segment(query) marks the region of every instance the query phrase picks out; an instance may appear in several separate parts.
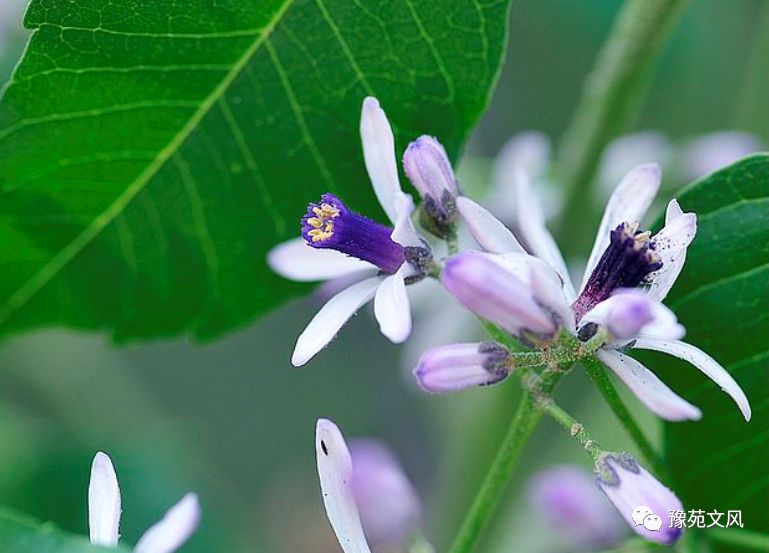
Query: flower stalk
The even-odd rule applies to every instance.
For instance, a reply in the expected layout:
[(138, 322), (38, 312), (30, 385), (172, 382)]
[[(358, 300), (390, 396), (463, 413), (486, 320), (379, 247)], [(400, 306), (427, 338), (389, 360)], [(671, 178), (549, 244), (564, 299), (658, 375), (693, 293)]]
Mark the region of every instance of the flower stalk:
[[(629, 0), (624, 5), (591, 73), (586, 80), (581, 98), (571, 123), (564, 136), (556, 165), (556, 172), (566, 184), (567, 197), (562, 213), (567, 214), (584, 211), (586, 207), (593, 206), (593, 188), (596, 183), (595, 174), (601, 154), (608, 143), (626, 128), (640, 107), (646, 89), (644, 85), (653, 61), (663, 46), (673, 27), (687, 4), (687, 0)], [(560, 235), (576, 237), (589, 235), (588, 229), (574, 229), (574, 218), (569, 218), (569, 232)], [(581, 221), (591, 221), (589, 214)], [(573, 247), (580, 244), (568, 244)]]
[(541, 418), (542, 414), (533, 398), (528, 392), (524, 392), (522, 399), (481, 486), (472, 503), (460, 527), (449, 553), (468, 553), (472, 551), (489, 520), (504, 491), (525, 444), (533, 432)]
[(581, 363), (592, 380), (619, 421), (638, 448), (645, 460), (658, 475), (665, 476), (666, 472), (665, 466), (658, 454), (628, 410), (608, 376), (601, 362), (591, 355), (581, 359)]

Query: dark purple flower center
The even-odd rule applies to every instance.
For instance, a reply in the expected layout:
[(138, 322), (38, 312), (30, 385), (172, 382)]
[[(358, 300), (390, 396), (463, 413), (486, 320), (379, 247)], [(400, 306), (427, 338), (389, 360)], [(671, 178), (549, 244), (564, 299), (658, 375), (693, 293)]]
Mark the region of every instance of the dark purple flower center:
[(390, 238), (393, 229), (352, 211), (337, 197), (330, 193), (325, 193), (318, 203), (311, 203), (301, 221), (301, 229), (302, 235), (309, 245), (315, 248), (330, 248), (371, 263), (387, 273), (395, 273), (405, 261), (404, 248)]
[(610, 296), (617, 288), (633, 288), (642, 284), (648, 275), (663, 266), (659, 256), (654, 250), (654, 244), (650, 239), (650, 232), (639, 232), (636, 225), (622, 223), (610, 233), (610, 242), (590, 276), (584, 289), (573, 305), (577, 322), (593, 307)]

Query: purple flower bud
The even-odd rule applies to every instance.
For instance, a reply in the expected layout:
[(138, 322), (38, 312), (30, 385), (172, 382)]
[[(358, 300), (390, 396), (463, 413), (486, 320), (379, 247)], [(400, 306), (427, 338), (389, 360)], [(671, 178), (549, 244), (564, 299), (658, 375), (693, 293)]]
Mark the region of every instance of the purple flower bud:
[(444, 234), (450, 229), (454, 222), (456, 215), (455, 199), (459, 193), (459, 188), (449, 160), (443, 147), (435, 138), (424, 135), (409, 144), (403, 156), (403, 165), (405, 173), (424, 200), (424, 210), (439, 235)]
[(596, 463), (595, 469), (597, 486), (604, 492), (635, 532), (648, 540), (664, 544), (673, 544), (681, 535), (684, 529), (676, 527), (671, 516), (671, 512), (683, 511), (683, 506), (677, 496), (642, 467), (637, 462), (632, 456), (626, 453), (604, 453)]
[(643, 327), (655, 319), (651, 301), (645, 294), (641, 293), (626, 293), (617, 295), (615, 303), (607, 315), (606, 326), (610, 333), (616, 338), (622, 340), (635, 338)]
[(358, 439), (351, 441), (349, 446), (353, 469), (352, 482), (352, 490), (359, 509), (360, 517), (367, 539), (375, 550), (403, 549), (412, 533), (422, 522), (422, 506), (418, 495), (392, 451), (382, 442), (372, 439)]
[(533, 508), (540, 513), (569, 544), (584, 549), (604, 549), (617, 543), (623, 536), (625, 529), (623, 522), (611, 505), (595, 486), (593, 479), (589, 472), (574, 466), (562, 465), (542, 471), (531, 480), (528, 489), (528, 496)]
[(489, 255), (470, 252), (456, 254), (448, 260), (441, 275), (441, 280), (445, 288), (469, 309), (479, 316), (489, 320), (514, 335), (519, 336), (525, 331), (541, 336), (551, 337), (556, 331), (557, 327), (550, 313), (535, 301), (531, 287)]
[(442, 393), (457, 391), (468, 387), (495, 384), (507, 377), (512, 366), (510, 352), (503, 346), (494, 342), (483, 342), (481, 343), (461, 343), (435, 347), (427, 350), (421, 357), (414, 373), (421, 388), (427, 392)]

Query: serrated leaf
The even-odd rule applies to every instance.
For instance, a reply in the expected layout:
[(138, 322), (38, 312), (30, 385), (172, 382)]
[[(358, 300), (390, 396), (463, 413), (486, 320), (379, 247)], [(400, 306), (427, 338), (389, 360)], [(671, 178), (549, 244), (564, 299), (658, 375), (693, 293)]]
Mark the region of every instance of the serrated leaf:
[(455, 2), (451, 0), (295, 0), (253, 2), (194, 0), (172, 2), (32, 0), (25, 23), (34, 30), (23, 59), (0, 104), (0, 332), (4, 334), (50, 324), (110, 330), (118, 341), (190, 333), (205, 338), (236, 328), (302, 290), (270, 273), (263, 260), (270, 246), (298, 233), (298, 221), (305, 206), (326, 191), (335, 191), (357, 210), (378, 214), (364, 169), (357, 129), (361, 103), (366, 94), (377, 96), (395, 125), (399, 149), (420, 133), (436, 134), (453, 154), (486, 105), (502, 58), (508, 2)]
[(762, 154), (744, 159), (705, 178), (686, 189), (678, 199), (685, 211), (695, 211), (698, 216), (698, 235), (689, 250), (685, 268), (667, 301), (688, 329), (686, 340), (700, 347), (722, 363), (746, 392), (753, 410), (751, 422), (745, 421), (730, 398), (699, 373), (681, 362), (660, 356), (648, 357), (650, 366), (666, 368), (662, 379), (703, 410), (703, 420), (689, 423), (669, 423), (665, 425), (665, 454), (673, 474), (676, 488), (687, 508), (713, 511), (742, 510), (744, 527), (769, 533), (769, 478), (767, 471), (769, 460), (769, 265), (769, 156)]
[(129, 549), (123, 547), (115, 548), (107, 548), (92, 546), (86, 537), (70, 535), (47, 523), (42, 524), (29, 517), (14, 512), (6, 508), (0, 508), (0, 550), (4, 553), (104, 553), (108, 552), (119, 553), (128, 553)]

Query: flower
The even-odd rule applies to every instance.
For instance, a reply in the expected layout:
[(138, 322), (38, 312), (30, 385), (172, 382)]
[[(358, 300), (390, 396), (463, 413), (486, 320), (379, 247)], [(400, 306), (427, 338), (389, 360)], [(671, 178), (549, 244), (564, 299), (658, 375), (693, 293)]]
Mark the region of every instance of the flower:
[(596, 488), (593, 478), (589, 472), (575, 466), (562, 465), (549, 468), (536, 474), (529, 483), (527, 495), (532, 506), (573, 549), (604, 549), (617, 544), (624, 534), (624, 525), (611, 505)]
[(318, 419), (316, 427), (316, 447), (317, 465), (325, 511), (344, 553), (371, 553), (366, 536), (370, 536), (372, 543), (402, 546), (421, 521), (421, 504), (413, 488), (391, 452), (382, 443), (369, 441), (354, 442), (351, 453), (339, 428), (329, 419)]
[(400, 190), (392, 130), (384, 112), (375, 98), (369, 97), (363, 101), (360, 130), (366, 167), (378, 200), (393, 225), (388, 227), (352, 211), (336, 196), (329, 193), (322, 196), (319, 202), (310, 204), (302, 220), (302, 238), (291, 240), (275, 247), (268, 254), (268, 263), (275, 272), (295, 281), (310, 281), (346, 279), (346, 286), (325, 303), (298, 338), (291, 361), (294, 366), (304, 365), (331, 341), (340, 329), (361, 306), (374, 299), (374, 313), (383, 334), (396, 344), (405, 341), (411, 330), (411, 317), (406, 285), (420, 280), (425, 274), (431, 261), (431, 253), (425, 242), (416, 232), (411, 221), (414, 206), (411, 197)]
[[(90, 542), (95, 545), (113, 548), (117, 547), (119, 536), (119, 527), (121, 512), (121, 497), (116, 474), (111, 459), (104, 453), (100, 452), (95, 455), (92, 465), (88, 494), (88, 513)], [(189, 492), (165, 514), (163, 518), (144, 533), (134, 548), (135, 553), (172, 553), (181, 547), (196, 530), (200, 517), (200, 509), (197, 496)]]
[[(510, 282), (503, 285), (526, 300), (512, 308), (483, 287), (479, 280), (478, 293), (488, 293), (488, 302), (495, 302), (495, 312), (479, 298), (467, 302), (467, 286), (473, 289), (469, 278), (462, 286), (447, 285), (444, 277), (444, 286), (473, 311), (518, 336), (506, 319), (517, 318), (531, 299), (552, 316), (552, 320), (584, 342), (596, 337), (602, 341), (596, 353), (598, 358), (619, 376), (644, 404), (660, 417), (673, 421), (700, 419), (701, 412), (666, 386), (647, 368), (623, 351), (630, 348), (660, 351), (689, 362), (719, 385), (735, 401), (746, 420), (750, 420), (751, 410), (745, 394), (728, 372), (711, 357), (694, 346), (681, 341), (684, 332), (671, 311), (661, 303), (672, 287), (684, 265), (687, 248), (696, 235), (696, 214), (683, 212), (675, 199), (668, 203), (664, 227), (656, 234), (639, 230), (639, 223), (654, 199), (661, 181), (661, 173), (657, 164), (635, 166), (622, 180), (608, 200), (578, 293), (572, 283), (562, 255), (546, 226), (542, 212), (531, 192), (527, 175), (520, 170), (516, 176), (516, 210), (520, 241), (497, 220), (491, 221), (484, 214), (468, 226), (478, 243), (496, 257), (500, 266), (507, 264)], [(541, 266), (543, 260), (560, 280), (561, 286), (554, 286), (554, 279)], [(486, 286), (503, 278), (495, 269)], [(528, 287), (520, 287), (521, 274), (529, 276)]]
[[(663, 544), (673, 544), (684, 531), (669, 522), (670, 512), (683, 510), (682, 503), (674, 493), (655, 478), (639, 464), (630, 454), (604, 452), (595, 464), (596, 483), (611, 501), (626, 521), (636, 533), (648, 540)], [(645, 519), (644, 514), (659, 519), (656, 524)]]

